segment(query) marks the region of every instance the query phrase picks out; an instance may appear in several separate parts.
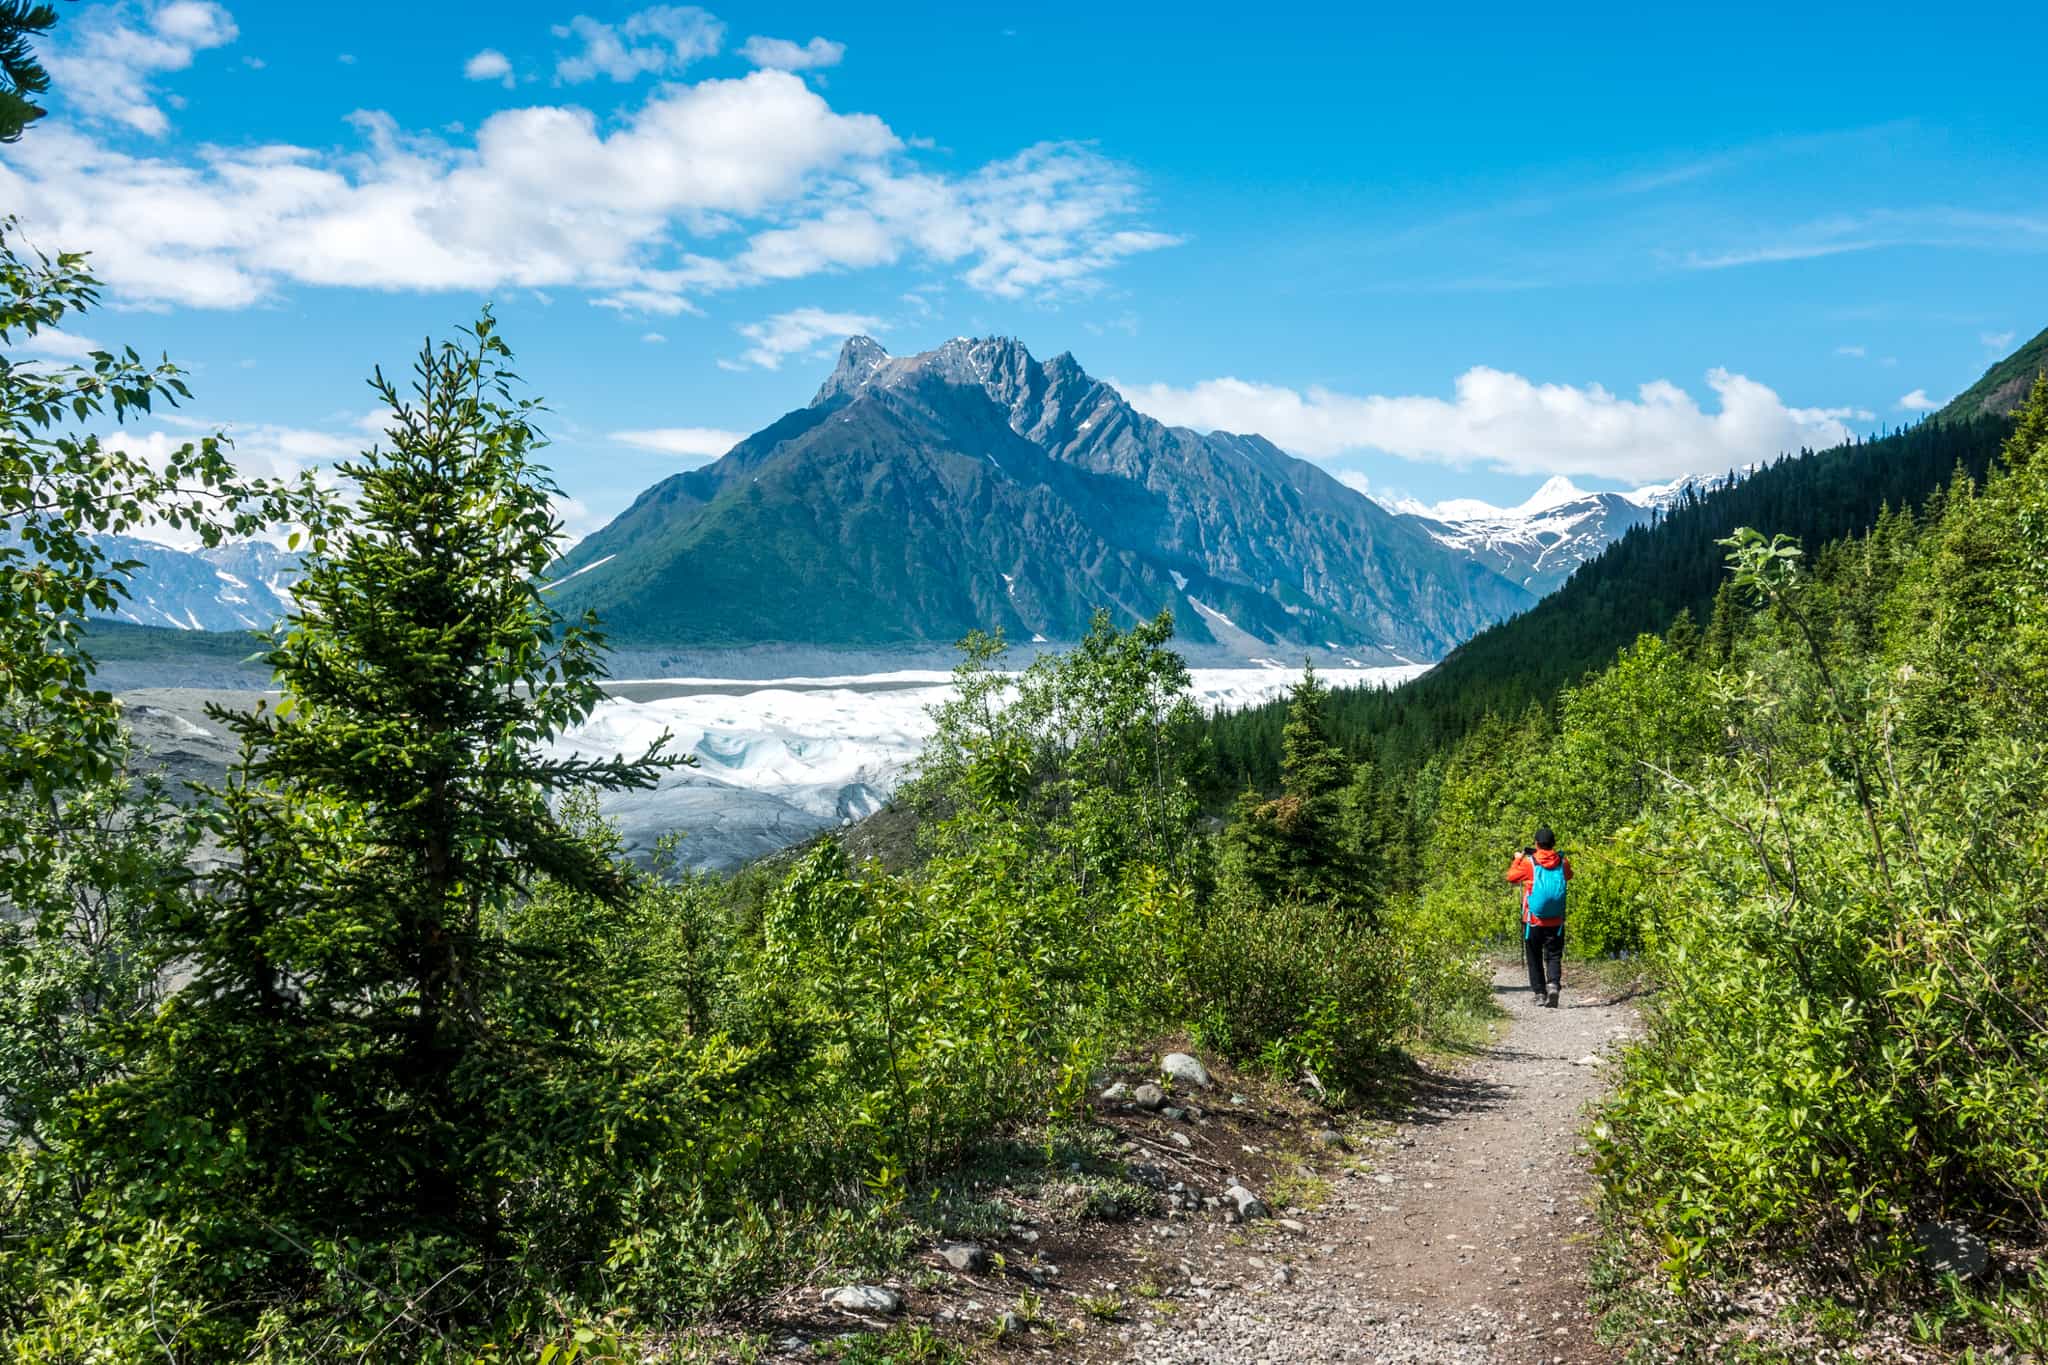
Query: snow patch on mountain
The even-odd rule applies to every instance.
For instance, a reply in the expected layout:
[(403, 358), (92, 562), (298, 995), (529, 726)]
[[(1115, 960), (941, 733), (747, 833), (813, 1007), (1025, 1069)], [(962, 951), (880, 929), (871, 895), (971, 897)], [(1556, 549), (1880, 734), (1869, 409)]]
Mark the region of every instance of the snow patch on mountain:
[(264, 630), (293, 611), (291, 589), (300, 575), (299, 556), (266, 541), (239, 542), (188, 551), (129, 536), (104, 536), (96, 541), (112, 561), (141, 563), (126, 579), (128, 594), (114, 609), (94, 615), (135, 624), (195, 631)]

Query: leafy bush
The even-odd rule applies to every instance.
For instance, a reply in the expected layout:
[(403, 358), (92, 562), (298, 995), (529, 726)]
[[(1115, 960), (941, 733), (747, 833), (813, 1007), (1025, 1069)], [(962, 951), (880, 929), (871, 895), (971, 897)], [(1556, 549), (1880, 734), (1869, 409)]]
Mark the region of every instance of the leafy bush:
[[(1648, 1041), (1631, 1053), (1599, 1131), (1609, 1195), (1660, 1240), (1675, 1276), (1752, 1246), (1835, 1250), (1845, 1262), (1886, 1271), (1904, 1263), (1918, 1218), (1936, 1212), (2038, 1233), (2048, 1226), (2048, 905), (2039, 870), (2048, 854), (2048, 699), (2036, 650), (2048, 615), (2038, 570), (2048, 559), (2048, 473), (2025, 428), (1984, 493), (1959, 482), (1914, 550), (1873, 574), (1869, 557), (1836, 556), (1827, 579), (1804, 572), (1796, 546), (1750, 534), (1730, 541), (1737, 582), (1764, 606), (1717, 698), (1734, 743), (1624, 839), (1645, 861), (1668, 869), (1653, 890), (1653, 964), (1663, 985)], [(2034, 393), (2035, 412), (2048, 417), (2048, 380)]]
[(1409, 963), (1397, 941), (1376, 926), (1360, 925), (1324, 905), (1300, 899), (1264, 900), (1243, 886), (1227, 882), (1206, 905), (1185, 908), (1172, 940), (1175, 987), (1183, 992), (1201, 1042), (1241, 1061), (1256, 1061), (1277, 1074), (1292, 1076), (1310, 1070), (1326, 1088), (1357, 1086), (1416, 1020), (1403, 969)]

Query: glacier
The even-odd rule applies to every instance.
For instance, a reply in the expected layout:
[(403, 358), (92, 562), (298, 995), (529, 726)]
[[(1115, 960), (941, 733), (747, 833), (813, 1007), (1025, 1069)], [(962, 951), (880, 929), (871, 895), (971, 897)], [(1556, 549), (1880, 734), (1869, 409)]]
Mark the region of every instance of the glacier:
[[(944, 671), (900, 670), (882, 673), (742, 681), (702, 677), (633, 679), (609, 684), (610, 695), (583, 724), (557, 738), (551, 748), (557, 757), (636, 756), (666, 732), (672, 752), (695, 754), (698, 766), (671, 770), (650, 790), (606, 794), (599, 802), (601, 811), (618, 826), (633, 857), (647, 861), (662, 838), (678, 835), (677, 858), (685, 867), (724, 871), (877, 811), (901, 784), (933, 729), (930, 709), (951, 696), (952, 676)], [(1277, 664), (1263, 668), (1197, 668), (1190, 672), (1193, 698), (1205, 709), (1237, 709), (1283, 696), (1300, 674)], [(1425, 672), (1427, 665), (1322, 670), (1318, 676), (1332, 687), (1397, 685)]]

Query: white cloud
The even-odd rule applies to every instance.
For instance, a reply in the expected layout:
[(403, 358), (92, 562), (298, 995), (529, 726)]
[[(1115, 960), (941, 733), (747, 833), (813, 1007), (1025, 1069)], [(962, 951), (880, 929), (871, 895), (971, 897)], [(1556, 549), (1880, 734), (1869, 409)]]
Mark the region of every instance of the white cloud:
[(52, 327), (43, 327), (34, 335), (21, 337), (15, 345), (29, 354), (71, 363), (81, 362), (89, 358), (93, 352), (104, 349), (98, 342)]
[(638, 449), (679, 456), (713, 458), (723, 455), (745, 438), (745, 433), (705, 428), (659, 428), (652, 429), (615, 431), (608, 434), (612, 441)]
[[(163, 414), (147, 429), (119, 429), (100, 434), (103, 443), (109, 448), (128, 452), (158, 467), (179, 447), (219, 430), (233, 443), (228, 456), (244, 477), (290, 480), (309, 470), (317, 474), (336, 461), (359, 453), (365, 443), (360, 436), (265, 423), (231, 424), (177, 414)], [(196, 532), (154, 523), (144, 533), (144, 538), (181, 549), (193, 549), (202, 543)], [(279, 539), (282, 533), (273, 527), (260, 538)], [(323, 485), (336, 486), (331, 478), (321, 474)]]
[(1370, 495), (1370, 481), (1364, 471), (1350, 470), (1332, 471), (1338, 481), (1362, 494)]
[(339, 53), (336, 59), (340, 64), (351, 66), (357, 64), (358, 59), (353, 53)]
[(557, 62), (556, 78), (571, 85), (586, 82), (602, 75), (617, 83), (631, 82), (642, 75), (672, 73), (719, 50), (725, 26), (702, 9), (683, 6), (654, 6), (631, 15), (618, 27), (580, 14), (551, 30), (557, 38), (578, 38), (582, 50)]
[(1898, 399), (1897, 405), (1900, 409), (1913, 412), (1923, 412), (1936, 410), (1945, 405), (1942, 400), (1931, 399), (1923, 388), (1917, 388)]
[(41, 129), (0, 163), (0, 203), (19, 204), (31, 233), (93, 254), (94, 268), (123, 304), (241, 308), (274, 297), (284, 283), (422, 291), (581, 288), (624, 310), (665, 316), (696, 310), (690, 296), (916, 258), (954, 271), (977, 291), (1013, 299), (1089, 293), (1121, 258), (1179, 240), (1139, 225), (1141, 190), (1128, 170), (1083, 145), (1043, 144), (961, 176), (926, 170), (879, 117), (839, 113), (797, 75), (764, 69), (739, 78), (660, 87), (613, 125), (574, 105), (500, 110), (469, 136), (411, 132), (383, 113), (353, 116), (364, 145), (353, 155), (284, 144), (202, 145), (174, 157), (132, 156), (63, 123)]
[(2011, 330), (1999, 332), (1990, 332), (1980, 333), (1980, 342), (1987, 348), (1994, 351), (2003, 351), (2009, 348), (2014, 340), (2017, 333)]
[(1864, 358), (1867, 354), (1867, 348), (1862, 345), (1841, 345), (1834, 350), (1837, 355), (1856, 358)]
[(643, 343), (652, 344), (658, 344), (665, 343), (668, 339), (665, 335), (657, 331), (649, 331), (642, 334), (640, 339)]
[(1718, 368), (1706, 380), (1720, 401), (1718, 411), (1704, 411), (1689, 393), (1664, 379), (1644, 384), (1632, 400), (1598, 387), (1535, 383), (1519, 375), (1476, 366), (1458, 377), (1454, 398), (1347, 395), (1318, 387), (1304, 391), (1224, 377), (1181, 389), (1162, 384), (1121, 387), (1134, 406), (1176, 425), (1261, 433), (1289, 450), (1314, 459), (1367, 449), (1458, 466), (1478, 465), (1516, 474), (1581, 474), (1644, 481), (1743, 465), (1789, 450), (1838, 444), (1852, 434), (1845, 421), (1873, 416), (1858, 409), (1792, 409), (1763, 384)]
[(491, 48), (484, 48), (468, 59), (463, 68), (465, 79), (472, 81), (497, 80), (507, 89), (513, 88), (516, 82), (510, 61), (502, 52)]
[(844, 59), (845, 45), (816, 35), (802, 45), (790, 40), (756, 35), (748, 38), (739, 51), (745, 59), (760, 67), (793, 71), (824, 68), (837, 65)]
[(726, 368), (738, 368), (745, 364), (775, 370), (790, 355), (809, 353), (825, 342), (835, 343), (855, 334), (874, 333), (883, 330), (880, 320), (866, 315), (833, 312), (808, 307), (777, 314), (759, 322), (741, 325), (737, 330), (754, 344), (743, 353), (740, 362), (719, 362)]
[(189, 68), (196, 52), (226, 45), (239, 33), (228, 10), (208, 0), (174, 0), (141, 10), (127, 0), (86, 12), (66, 41), (45, 56), (44, 62), (64, 103), (88, 121), (116, 123), (155, 138), (167, 133), (170, 124), (151, 80), (155, 75)]

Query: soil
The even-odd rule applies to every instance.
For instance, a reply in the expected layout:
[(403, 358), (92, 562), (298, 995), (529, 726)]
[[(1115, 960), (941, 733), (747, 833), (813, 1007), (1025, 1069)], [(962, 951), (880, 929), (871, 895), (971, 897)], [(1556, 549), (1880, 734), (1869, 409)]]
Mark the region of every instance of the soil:
[[(1638, 1029), (1627, 998), (1594, 984), (1567, 987), (1559, 1010), (1535, 1005), (1519, 962), (1498, 966), (1493, 987), (1506, 1016), (1493, 1043), (1416, 1070), (1389, 1121), (1355, 1123), (1334, 1150), (1315, 1140), (1328, 1118), (1306, 1096), (1217, 1073), (1215, 1089), (1172, 1096), (1178, 1119), (1117, 1103), (1098, 1105), (1097, 1121), (1113, 1130), (1120, 1159), (1166, 1191), (1167, 1216), (1122, 1223), (1066, 1219), (1021, 1197), (1013, 1237), (988, 1242), (1000, 1268), (975, 1277), (950, 1273), (935, 1256), (924, 1275), (891, 1282), (906, 1293), (905, 1319), (925, 1322), (984, 1361), (1023, 1358), (1172, 1365), (1343, 1361), (1525, 1365), (1529, 1362), (1612, 1362), (1585, 1308), (1587, 1264), (1595, 1231), (1584, 1110), (1603, 1090), (1612, 1056)], [(815, 1309), (770, 1330), (792, 1358), (807, 1354), (818, 1337), (884, 1326), (879, 1320), (821, 1321)], [(1271, 1216), (1239, 1221), (1223, 1191), (1242, 1182), (1271, 1205)], [(991, 1327), (1024, 1294), (1033, 1313), (1027, 1329), (993, 1340)], [(1132, 1057), (1127, 1081), (1154, 1079), (1142, 1058)]]

